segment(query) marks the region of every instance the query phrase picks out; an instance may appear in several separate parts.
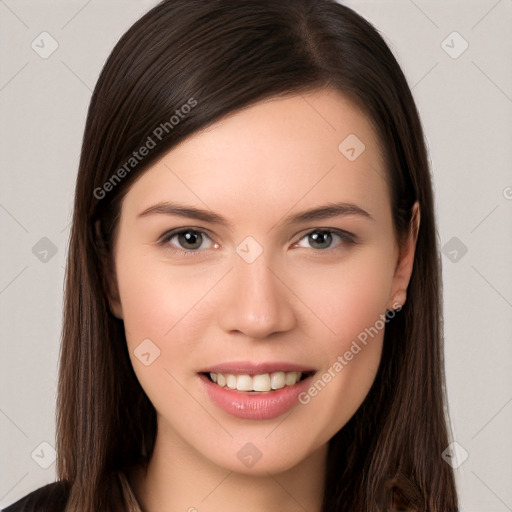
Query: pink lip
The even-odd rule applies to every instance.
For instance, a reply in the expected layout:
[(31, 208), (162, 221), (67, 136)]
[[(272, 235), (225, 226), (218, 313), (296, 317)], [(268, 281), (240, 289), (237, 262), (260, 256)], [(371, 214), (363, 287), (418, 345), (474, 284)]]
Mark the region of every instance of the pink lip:
[[(312, 375), (292, 386), (286, 386), (276, 391), (264, 392), (243, 392), (219, 386), (211, 381), (206, 375), (200, 374), (199, 376), (208, 397), (214, 404), (233, 416), (240, 418), (256, 420), (273, 419), (287, 412), (299, 403), (298, 396), (310, 386)], [(268, 371), (261, 372), (261, 368), (258, 368), (258, 372), (267, 373)]]
[(239, 362), (227, 362), (214, 365), (199, 371), (198, 373), (208, 373), (241, 374), (256, 375), (281, 371), (288, 372), (294, 371), (306, 373), (316, 371), (312, 368), (297, 364), (286, 362), (267, 362), (257, 363), (245, 361), (241, 361)]

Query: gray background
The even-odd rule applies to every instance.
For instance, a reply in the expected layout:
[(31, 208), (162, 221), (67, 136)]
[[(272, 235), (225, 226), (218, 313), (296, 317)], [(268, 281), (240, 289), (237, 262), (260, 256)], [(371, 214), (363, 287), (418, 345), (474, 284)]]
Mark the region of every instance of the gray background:
[[(512, 274), (511, 270), (512, 228), (512, 66), (512, 0), (446, 1), (345, 1), (381, 31), (403, 68), (418, 105), (430, 151), (443, 260), (447, 386), (454, 439), (460, 445), (457, 453), (468, 456), (456, 470), (463, 511), (512, 511), (512, 356)], [(156, 1), (30, 1), (0, 0), (2, 65), (0, 74), (1, 150), (0, 226), (2, 239), (0, 282), (1, 327), (0, 450), (0, 508), (10, 504), (30, 491), (55, 479), (54, 455), (55, 437), (54, 417), (64, 269), (75, 178), (85, 118), (91, 92), (104, 61), (122, 33)], [(54, 44), (45, 31), (59, 44), (57, 50), (45, 59), (41, 57)]]

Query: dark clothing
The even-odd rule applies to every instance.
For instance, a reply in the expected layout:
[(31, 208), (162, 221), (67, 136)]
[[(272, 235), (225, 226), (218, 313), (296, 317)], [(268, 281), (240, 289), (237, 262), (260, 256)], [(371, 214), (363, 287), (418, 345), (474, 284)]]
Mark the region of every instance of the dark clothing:
[[(37, 489), (1, 511), (0, 512), (64, 512), (70, 493), (71, 485), (65, 481), (57, 481)], [(111, 509), (122, 512), (143, 512), (131, 487), (129, 478), (124, 471), (115, 471), (109, 498), (112, 500)]]
[(2, 510), (2, 512), (63, 512), (69, 495), (69, 486), (66, 482), (58, 481), (39, 488)]

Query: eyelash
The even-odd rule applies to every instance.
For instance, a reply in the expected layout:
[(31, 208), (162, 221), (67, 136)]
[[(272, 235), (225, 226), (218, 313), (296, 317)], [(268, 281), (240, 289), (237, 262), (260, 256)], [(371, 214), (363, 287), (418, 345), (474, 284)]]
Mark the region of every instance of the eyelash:
[[(171, 239), (178, 235), (188, 232), (204, 235), (211, 239), (207, 232), (193, 228), (181, 228), (164, 233), (158, 243), (171, 251), (172, 253), (180, 255), (184, 257), (194, 257), (203, 251), (199, 249), (191, 250), (181, 249), (170, 245)], [(355, 234), (339, 229), (320, 228), (316, 228), (309, 231), (300, 238), (297, 243), (315, 233), (327, 233), (336, 235), (341, 239), (341, 243), (352, 245), (357, 243)], [(340, 247), (330, 248), (331, 247), (324, 249), (311, 248), (318, 252), (334, 251), (340, 249)]]

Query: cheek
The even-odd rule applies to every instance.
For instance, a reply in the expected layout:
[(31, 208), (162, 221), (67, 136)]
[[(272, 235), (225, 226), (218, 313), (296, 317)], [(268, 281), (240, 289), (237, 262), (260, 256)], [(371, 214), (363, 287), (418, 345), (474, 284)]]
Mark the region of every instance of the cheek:
[(316, 315), (309, 315), (309, 323), (304, 324), (311, 339), (318, 340), (317, 345), (323, 356), (323, 365), (302, 400), (309, 417), (316, 418), (317, 425), (324, 425), (324, 433), (326, 437), (333, 435), (353, 416), (364, 400), (375, 378), (381, 358), (383, 339), (386, 323), (385, 314), (392, 282), (392, 260), (385, 257), (382, 249), (362, 252), (344, 265), (340, 264), (338, 272), (331, 267), (323, 269), (318, 266), (312, 274), (310, 267), (307, 280), (296, 281), (300, 297), (307, 297), (307, 305)]
[(147, 337), (159, 340), (159, 344), (166, 344), (171, 338), (175, 347), (185, 342), (179, 334), (185, 324), (189, 335), (191, 326), (189, 320), (190, 313), (201, 308), (200, 300), (205, 293), (212, 276), (202, 276), (191, 273), (190, 269), (172, 267), (164, 261), (152, 260), (143, 257), (120, 259), (117, 268), (118, 285), (122, 305), (123, 317), (128, 344), (132, 347)]
[(195, 375), (193, 369), (187, 368), (182, 362), (190, 360), (191, 354), (198, 353), (198, 346), (202, 338), (199, 333), (207, 321), (205, 306), (206, 301), (201, 300), (205, 293), (215, 282), (215, 275), (203, 276), (191, 273), (190, 269), (172, 267), (164, 261), (150, 261), (142, 256), (138, 258), (119, 258), (117, 270), (118, 283), (123, 312), (123, 319), (129, 353), (133, 368), (140, 383), (158, 412), (163, 414), (173, 424), (179, 425), (186, 421), (193, 422), (205, 414), (182, 385), (191, 374)]
[[(139, 258), (129, 257), (119, 258), (117, 269), (118, 284), (122, 307), (126, 339), (132, 365), (139, 381), (158, 411), (165, 410), (168, 417), (175, 417), (175, 411), (190, 411), (190, 396), (179, 384), (194, 376), (200, 362), (190, 363), (191, 359), (200, 358), (204, 351), (201, 346), (205, 331), (213, 320), (208, 293), (222, 277), (222, 272), (183, 266), (171, 266), (168, 262), (139, 255)], [(169, 397), (172, 397), (173, 410), (169, 410)]]
[(309, 298), (311, 309), (318, 313), (318, 321), (310, 320), (308, 327), (311, 337), (321, 340), (321, 349), (324, 355), (324, 368), (330, 367), (342, 358), (344, 379), (351, 380), (356, 379), (361, 383), (371, 379), (379, 364), (385, 325), (385, 314), (389, 291), (389, 279), (382, 273), (367, 267), (363, 273), (354, 272), (341, 276), (336, 280), (330, 278), (323, 281), (317, 276), (316, 287), (309, 285), (309, 293), (305, 293)]
[(362, 332), (376, 323), (385, 312), (389, 299), (391, 288), (393, 271), (392, 258), (387, 258), (386, 253), (381, 246), (360, 251), (336, 265), (310, 265), (306, 268), (297, 268), (294, 273), (297, 277), (292, 285), (313, 314), (306, 325), (311, 329), (310, 336), (317, 337), (322, 336), (328, 339), (325, 349), (330, 353), (344, 351), (346, 346)]

